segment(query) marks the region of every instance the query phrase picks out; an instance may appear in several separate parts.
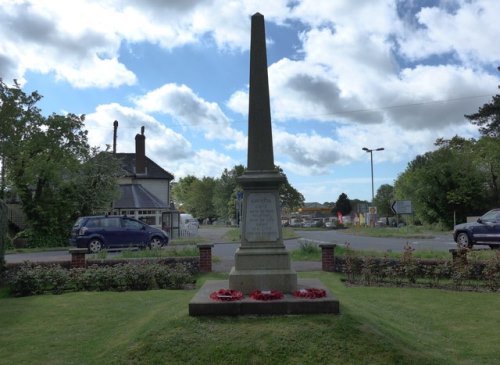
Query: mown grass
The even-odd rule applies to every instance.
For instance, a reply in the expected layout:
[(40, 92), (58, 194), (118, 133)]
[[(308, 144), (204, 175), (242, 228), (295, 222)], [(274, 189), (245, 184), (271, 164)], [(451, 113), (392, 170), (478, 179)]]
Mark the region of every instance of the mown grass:
[[(321, 248), (315, 244), (309, 243), (305, 243), (298, 248), (290, 251), (291, 259), (297, 261), (321, 261)], [(355, 250), (351, 249), (351, 254), (360, 257), (387, 258), (400, 259), (404, 253), (403, 252), (366, 250)], [(452, 258), (451, 254), (445, 251), (425, 250), (418, 250), (412, 252), (412, 257), (416, 259), (426, 259), (449, 260)], [(482, 250), (474, 250), (469, 253), (469, 258), (475, 260), (487, 260), (491, 259), (495, 256), (496, 252), (495, 250), (484, 249)], [(346, 253), (346, 247), (343, 245), (338, 245), (335, 249), (335, 256), (344, 256)]]
[[(196, 290), (160, 290), (144, 292), (97, 292), (17, 298), (0, 297), (0, 364), (309, 364), (497, 364), (500, 357), (499, 336), (500, 314), (499, 295), (491, 293), (469, 293), (422, 289), (345, 287), (340, 280), (340, 274), (322, 273), (301, 273), (301, 277), (318, 277), (340, 301), (341, 315), (262, 316), (197, 318), (188, 316), (188, 304)], [(208, 279), (224, 279), (225, 275), (211, 274), (200, 277), (200, 283)]]
[[(229, 228), (224, 237), (227, 242), (240, 242), (241, 240), (241, 233), (240, 228)], [(293, 228), (289, 227), (283, 227), (282, 232), (283, 236), (283, 240), (284, 239), (298, 238), (299, 237), (295, 232)]]
[(174, 247), (176, 246), (159, 249), (148, 249), (144, 250), (132, 251), (123, 251), (117, 256), (114, 258), (150, 258), (173, 257), (184, 257), (199, 256), (199, 249), (195, 246), (188, 246)]
[(424, 226), (409, 225), (401, 227), (380, 227), (358, 226), (349, 227), (343, 230), (342, 233), (373, 237), (385, 237), (425, 239), (433, 238), (435, 235), (440, 234), (440, 235), (448, 233), (451, 235), (451, 231), (445, 231), (438, 227), (432, 226)]

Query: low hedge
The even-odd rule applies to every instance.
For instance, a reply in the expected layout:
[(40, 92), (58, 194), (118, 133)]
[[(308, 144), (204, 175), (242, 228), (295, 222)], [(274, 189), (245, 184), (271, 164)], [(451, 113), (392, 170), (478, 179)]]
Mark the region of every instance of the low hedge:
[(456, 290), (483, 290), (500, 291), (500, 252), (487, 261), (479, 261), (467, 257), (467, 251), (453, 260), (449, 261), (414, 259), (409, 248), (400, 260), (396, 259), (367, 257), (359, 257), (354, 255), (352, 250), (346, 252), (346, 255), (335, 257), (335, 271), (345, 273), (346, 281), (353, 284), (372, 285), (420, 286), (445, 288)]
[(118, 291), (164, 289), (180, 289), (195, 282), (193, 275), (187, 265), (179, 264), (168, 266), (156, 263), (144, 263), (140, 264), (120, 263), (109, 266), (92, 265), (84, 269), (68, 269), (56, 264), (40, 265), (27, 262), (8, 272), (7, 273), (7, 283), (12, 296), (27, 296), (48, 293), (59, 294), (70, 291)]

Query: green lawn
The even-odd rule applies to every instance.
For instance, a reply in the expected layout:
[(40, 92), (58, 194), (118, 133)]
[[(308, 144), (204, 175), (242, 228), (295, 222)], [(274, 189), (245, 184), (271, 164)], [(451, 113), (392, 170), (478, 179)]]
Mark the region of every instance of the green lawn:
[[(338, 274), (319, 272), (301, 274), (302, 277), (316, 277), (329, 287), (340, 301), (341, 315), (325, 315), (222, 317), (197, 318), (188, 316), (188, 304), (196, 290), (163, 290), (119, 293), (107, 292), (74, 293), (9, 299), (1, 290), (0, 305), (0, 364), (457, 364), (497, 364), (500, 357), (500, 295), (492, 293), (469, 293), (424, 289), (349, 287), (343, 285)], [(221, 273), (200, 276), (198, 287), (204, 280), (225, 278)]]
[(386, 227), (352, 226), (342, 231), (342, 233), (372, 237), (393, 237), (402, 238), (427, 239), (432, 238), (436, 235), (440, 235), (447, 234), (452, 235), (452, 231), (444, 231), (433, 226), (422, 226), (409, 225), (397, 228), (391, 227)]

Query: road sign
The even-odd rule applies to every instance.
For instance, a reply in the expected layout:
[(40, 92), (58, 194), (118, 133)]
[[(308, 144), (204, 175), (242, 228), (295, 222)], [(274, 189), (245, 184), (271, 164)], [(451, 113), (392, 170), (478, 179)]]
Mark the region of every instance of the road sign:
[(411, 201), (407, 200), (401, 200), (399, 201), (394, 201), (391, 207), (392, 211), (396, 214), (412, 214), (412, 206)]

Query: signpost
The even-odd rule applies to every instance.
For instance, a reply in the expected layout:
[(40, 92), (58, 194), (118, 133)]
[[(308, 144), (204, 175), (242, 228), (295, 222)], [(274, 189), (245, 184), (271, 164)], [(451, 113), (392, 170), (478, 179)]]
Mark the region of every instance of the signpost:
[(392, 205), (391, 206), (392, 211), (396, 214), (413, 214), (411, 201), (407, 200), (401, 200), (399, 201), (394, 201)]
[(411, 214), (413, 213), (411, 201), (407, 200), (402, 200), (398, 201), (394, 201), (392, 205), (391, 206), (392, 211), (396, 214), (397, 218), (397, 224), (399, 227), (399, 214)]

